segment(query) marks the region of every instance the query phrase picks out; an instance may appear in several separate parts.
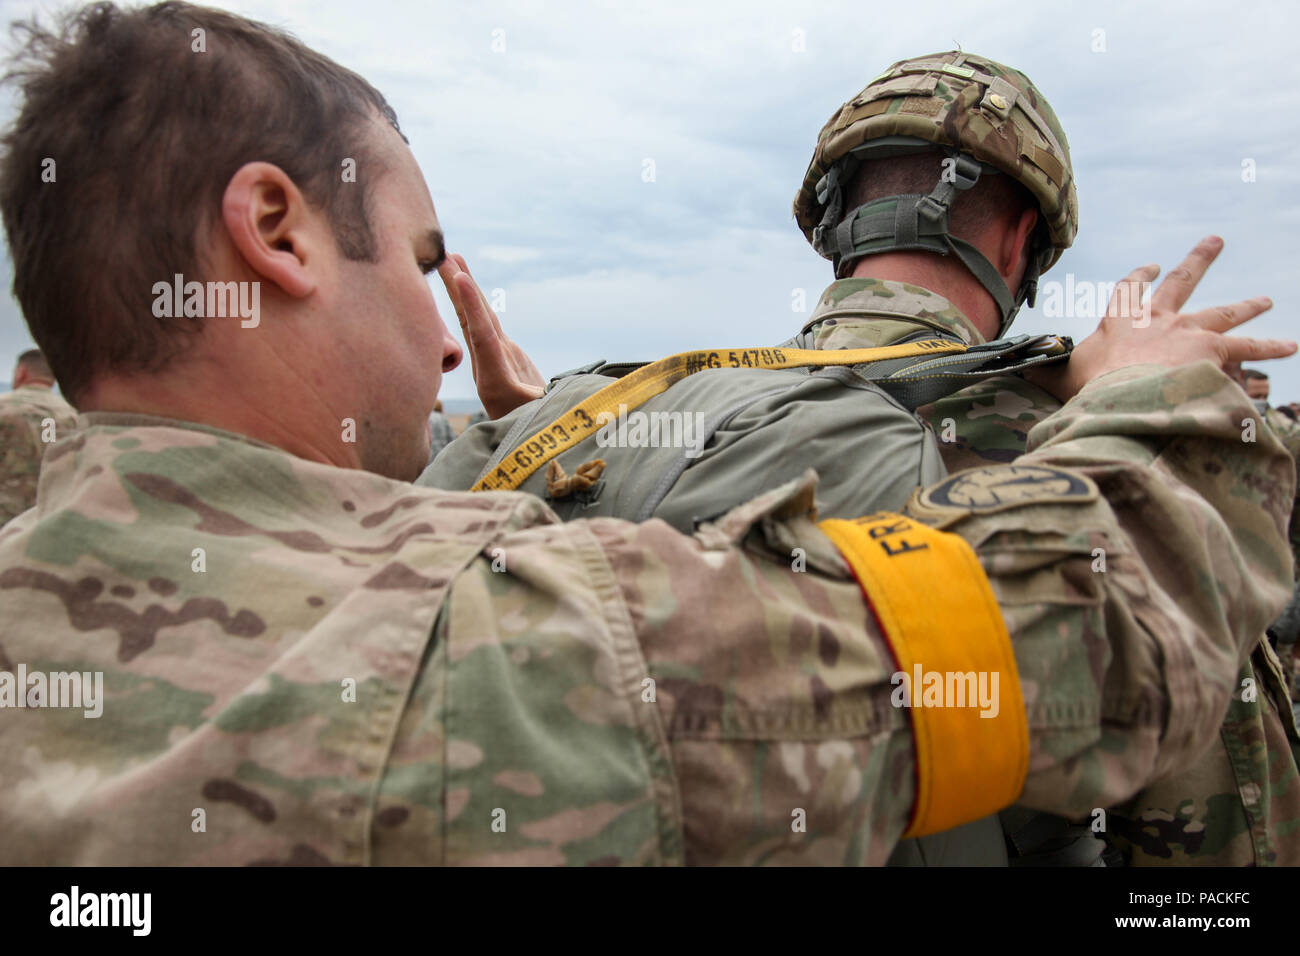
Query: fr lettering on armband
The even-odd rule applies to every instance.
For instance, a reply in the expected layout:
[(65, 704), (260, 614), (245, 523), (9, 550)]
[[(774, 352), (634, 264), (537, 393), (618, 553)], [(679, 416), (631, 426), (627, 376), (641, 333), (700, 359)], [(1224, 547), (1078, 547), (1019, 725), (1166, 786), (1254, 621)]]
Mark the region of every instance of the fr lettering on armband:
[(830, 519), (818, 525), (847, 560), (869, 603), (898, 666), (896, 694), (910, 710), (916, 764), (916, 802), (904, 837), (925, 836), (985, 817), (1013, 803), (1023, 789), (1028, 767), (1028, 726), (1013, 649), (998, 603), (974, 552), (964, 539), (894, 513), (878, 513), (851, 520)]

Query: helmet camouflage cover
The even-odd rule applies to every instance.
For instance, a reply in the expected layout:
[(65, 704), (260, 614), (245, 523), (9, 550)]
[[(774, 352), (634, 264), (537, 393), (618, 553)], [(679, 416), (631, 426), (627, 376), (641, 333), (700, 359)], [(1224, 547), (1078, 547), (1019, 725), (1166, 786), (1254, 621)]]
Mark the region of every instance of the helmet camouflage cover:
[[(982, 57), (957, 51), (906, 59), (893, 65), (835, 112), (821, 131), (816, 149), (794, 203), (794, 213), (801, 229), (820, 254), (833, 260), (841, 277), (861, 255), (898, 249), (926, 249), (944, 254), (955, 252), (998, 301), (1006, 328), (1021, 301), (1032, 301), (1038, 274), (1052, 266), (1073, 242), (1078, 222), (1078, 204), (1067, 140), (1053, 109), (1023, 73)], [(1027, 279), (1013, 302), (1004, 283), (975, 247), (947, 235), (947, 211), (957, 192), (971, 187), (981, 174), (1006, 173), (1027, 188), (1042, 215), (1033, 242)], [(863, 159), (938, 149), (955, 158), (951, 171), (929, 196), (891, 197), (845, 211), (842, 191)]]

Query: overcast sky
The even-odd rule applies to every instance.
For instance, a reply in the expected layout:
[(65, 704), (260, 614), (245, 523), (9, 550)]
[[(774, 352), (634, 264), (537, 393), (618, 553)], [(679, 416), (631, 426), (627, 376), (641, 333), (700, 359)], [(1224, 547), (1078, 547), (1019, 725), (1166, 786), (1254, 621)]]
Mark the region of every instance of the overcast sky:
[[(805, 289), (808, 309), (834, 276), (798, 232), (789, 208), (822, 125), (837, 107), (895, 60), (958, 46), (1026, 71), (1052, 104), (1069, 136), (1081, 203), (1081, 235), (1045, 280), (1112, 281), (1150, 260), (1170, 270), (1203, 234), (1220, 233), (1227, 248), (1191, 302), (1197, 308), (1267, 293), (1276, 307), (1249, 327), (1262, 336), (1299, 336), (1300, 276), (1293, 263), (1300, 231), (1300, 67), (1293, 51), (1300, 6), (1292, 2), (1059, 4), (1044, 2), (762, 2), (456, 3), (425, 0), (252, 0), (215, 4), (288, 29), (310, 45), (369, 78), (391, 101), (425, 174), (451, 250), (464, 254), (483, 288), (504, 290), (503, 324), (547, 375), (599, 358), (645, 361), (690, 347), (769, 345), (796, 332), (808, 316), (792, 310), (795, 289)], [(0, 379), (31, 341), (9, 292), (13, 269), (5, 258), (0, 297)], [(1060, 331), (1082, 339), (1095, 320), (1044, 317), (1040, 308), (1022, 312), (1014, 331)], [(1274, 401), (1300, 399), (1300, 357), (1270, 364)], [(444, 381), (443, 397), (474, 396), (468, 361)], [(0, 0), (4, 22), (64, 5)], [(455, 330), (455, 317), (434, 275), (440, 310)], [(1254, 182), (1242, 181), (1246, 160), (1253, 161)], [(13, 99), (0, 100), (7, 123)]]

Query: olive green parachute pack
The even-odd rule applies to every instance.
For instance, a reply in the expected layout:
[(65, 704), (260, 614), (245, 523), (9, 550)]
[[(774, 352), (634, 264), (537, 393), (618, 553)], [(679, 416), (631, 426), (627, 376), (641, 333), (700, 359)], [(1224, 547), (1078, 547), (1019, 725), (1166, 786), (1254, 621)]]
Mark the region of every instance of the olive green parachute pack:
[[(912, 410), (985, 377), (1063, 360), (1072, 348), (1068, 338), (1026, 335), (972, 347), (938, 331), (924, 330), (904, 341), (914, 354), (898, 356), (899, 346), (850, 352), (818, 351), (813, 365), (781, 368), (773, 359), (789, 348), (701, 350), (653, 363), (594, 363), (553, 378), (545, 396), (495, 421), (470, 429), (432, 464), (420, 481), (443, 489), (524, 490), (547, 500), (562, 518), (614, 516), (643, 521), (656, 516), (685, 531), (778, 484), (815, 462), (825, 478), (823, 503), (829, 513), (866, 513), (884, 500), (902, 501), (915, 485), (939, 479), (944, 474), (935, 442)], [(611, 460), (609, 471), (583, 489), (563, 498), (549, 494), (543, 465), (555, 460), (566, 476), (595, 460)], [(833, 481), (833, 460), (847, 470), (864, 452), (842, 453), (867, 438), (871, 457), (888, 464), (852, 482)], [(600, 400), (619, 380), (648, 375), (667, 386), (646, 397)], [(678, 371), (670, 381), (653, 373), (670, 362)], [(852, 500), (837, 500), (841, 488)], [(585, 436), (574, 424), (586, 422)]]

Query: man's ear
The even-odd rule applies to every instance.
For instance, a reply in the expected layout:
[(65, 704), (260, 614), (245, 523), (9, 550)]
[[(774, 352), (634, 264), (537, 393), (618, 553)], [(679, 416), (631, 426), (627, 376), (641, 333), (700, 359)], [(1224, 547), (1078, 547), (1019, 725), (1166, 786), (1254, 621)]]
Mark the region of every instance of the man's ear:
[(318, 237), (313, 233), (310, 208), (291, 178), (278, 167), (267, 162), (251, 162), (238, 169), (227, 185), (222, 200), (222, 220), (232, 244), (253, 271), (292, 297), (303, 298), (315, 290), (316, 278), (307, 267), (317, 250)]
[(1037, 222), (1039, 214), (1038, 210), (1031, 207), (1023, 210), (1011, 224), (1011, 228), (1004, 230), (1002, 236), (995, 265), (1011, 289), (1017, 288), (1028, 264), (1029, 239)]
[(16, 389), (25, 385), (30, 381), (32, 377), (28, 369), (23, 365), (18, 365), (15, 369), (12, 385), (12, 388)]

